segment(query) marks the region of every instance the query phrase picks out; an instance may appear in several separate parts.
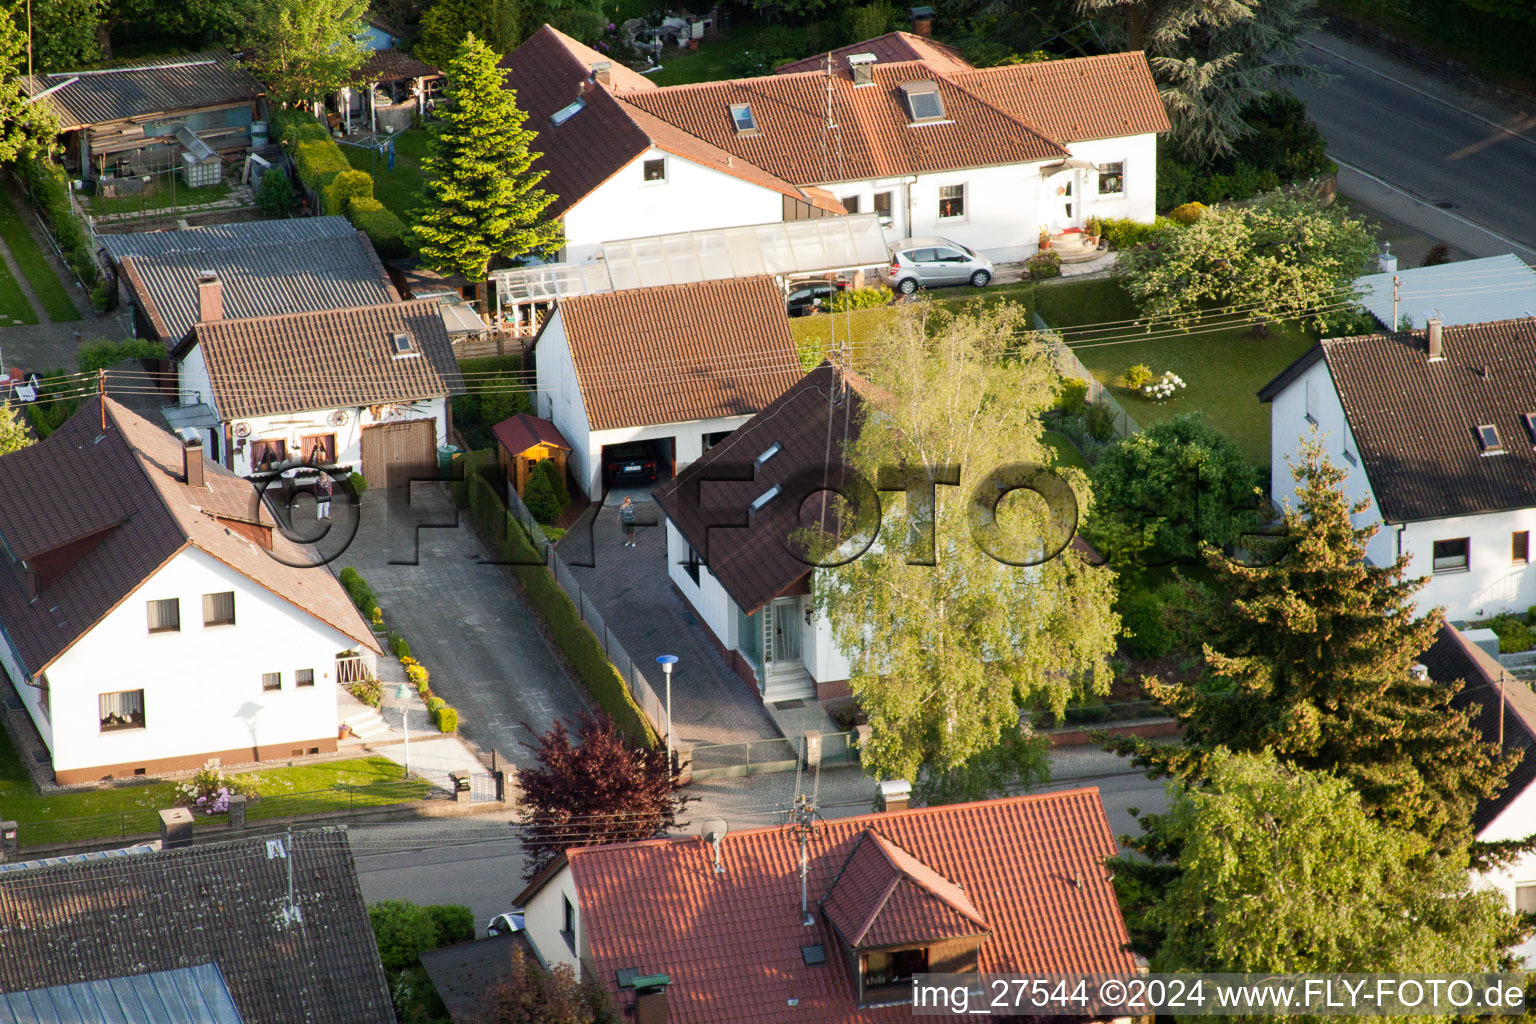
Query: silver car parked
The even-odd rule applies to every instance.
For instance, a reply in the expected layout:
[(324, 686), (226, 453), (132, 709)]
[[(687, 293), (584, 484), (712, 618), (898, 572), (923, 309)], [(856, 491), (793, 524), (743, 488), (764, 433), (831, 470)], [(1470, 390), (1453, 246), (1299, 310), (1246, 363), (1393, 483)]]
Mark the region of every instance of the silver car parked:
[(892, 260), (879, 271), (882, 281), (896, 292), (910, 295), (920, 287), (969, 283), (976, 287), (985, 286), (993, 277), (993, 265), (987, 258), (960, 244), (938, 236), (908, 238), (887, 245)]

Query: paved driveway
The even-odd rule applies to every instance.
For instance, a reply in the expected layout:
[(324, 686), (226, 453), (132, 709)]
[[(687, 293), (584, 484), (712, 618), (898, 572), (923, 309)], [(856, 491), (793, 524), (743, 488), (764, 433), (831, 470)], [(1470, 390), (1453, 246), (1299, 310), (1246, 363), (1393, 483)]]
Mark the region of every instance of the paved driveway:
[(571, 679), (538, 628), (507, 568), (482, 563), (488, 557), (471, 528), (467, 514), (460, 517), (436, 484), (416, 484), (408, 503), (403, 489), (364, 492), (357, 536), (332, 566), (333, 571), (352, 565), (369, 581), (383, 608), (387, 624), (408, 639), (414, 656), (430, 670), (432, 690), (460, 710), (461, 732), (486, 749), (494, 748), (522, 767), (533, 763), (532, 755), (521, 744), (528, 739), (522, 721), (543, 732), (560, 716), (573, 723), (577, 712), (587, 707), (585, 695)]

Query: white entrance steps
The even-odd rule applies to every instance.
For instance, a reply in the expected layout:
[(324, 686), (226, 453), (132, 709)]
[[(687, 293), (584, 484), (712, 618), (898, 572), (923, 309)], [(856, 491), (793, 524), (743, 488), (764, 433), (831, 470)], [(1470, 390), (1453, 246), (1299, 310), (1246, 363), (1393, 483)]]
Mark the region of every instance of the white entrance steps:
[(814, 680), (801, 666), (797, 668), (773, 673), (767, 676), (763, 694), (763, 701), (770, 704), (782, 701), (815, 699), (816, 691)]
[(371, 744), (393, 742), (398, 739), (395, 730), (386, 723), (377, 710), (364, 704), (343, 689), (339, 689), (337, 696), (337, 711), (339, 724), (346, 726), (361, 743)]

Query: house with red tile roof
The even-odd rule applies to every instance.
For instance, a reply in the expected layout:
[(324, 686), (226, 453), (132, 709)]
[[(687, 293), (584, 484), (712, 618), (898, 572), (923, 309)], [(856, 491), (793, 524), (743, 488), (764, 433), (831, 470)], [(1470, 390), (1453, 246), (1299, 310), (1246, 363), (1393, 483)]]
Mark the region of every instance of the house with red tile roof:
[(795, 831), (775, 828), (572, 849), (535, 878), (515, 902), (523, 908), (527, 937), (545, 963), (567, 965), (606, 986), (625, 1007), (644, 1001), (640, 1018), (679, 1024), (868, 1024), (911, 1019), (911, 976), (922, 973), (1132, 973), (1137, 967), (1105, 864), (1117, 848), (1096, 789), (1086, 789), (819, 821), (802, 845)]
[(1155, 199), (1155, 138), (1170, 127), (1143, 53), (1123, 53), (1000, 68), (975, 69), (947, 47), (898, 32), (763, 77), (661, 87), (546, 25), (502, 61), (543, 156), (533, 166), (548, 173), (541, 186), (558, 197), (548, 212), (564, 221), (566, 262), (588, 260), (603, 241), (864, 212), (878, 214), (889, 238), (941, 235), (1005, 262), (1034, 254), (1042, 226), (1053, 234), (1084, 226), (1090, 216), (1152, 219)]
[(568, 466), (575, 483), (595, 500), (615, 481), (644, 485), (666, 480), (759, 412), (802, 376), (779, 287), (766, 276), (626, 290), (561, 299), (533, 342), (537, 372), (537, 411), (570, 446)]
[(342, 672), (380, 652), (369, 626), (312, 548), (294, 540), (247, 481), (206, 458), (200, 441), (183, 441), (109, 398), (92, 398), (48, 438), (0, 459), (0, 665), (49, 755), (57, 782), (68, 784), (201, 767), (212, 757), (231, 764), (336, 751), (338, 739), (338, 693)]

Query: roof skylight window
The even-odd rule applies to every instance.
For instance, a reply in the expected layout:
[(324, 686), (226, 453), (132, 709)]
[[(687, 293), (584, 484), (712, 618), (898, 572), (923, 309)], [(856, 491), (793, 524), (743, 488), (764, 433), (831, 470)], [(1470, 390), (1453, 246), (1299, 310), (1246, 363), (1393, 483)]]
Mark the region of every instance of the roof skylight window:
[(584, 99), (578, 98), (573, 102), (561, 108), (551, 115), (550, 120), (552, 125), (557, 127), (569, 120), (584, 108), (585, 104)]
[(753, 501), (749, 507), (749, 515), (758, 512), (781, 493), (781, 485), (775, 484)]
[(1503, 453), (1503, 448), (1496, 427), (1491, 424), (1485, 424), (1477, 427), (1477, 434), (1484, 455)]
[(758, 129), (750, 104), (746, 103), (730, 104), (729, 110), (737, 134), (747, 134), (756, 133)]
[(780, 442), (774, 442), (757, 457), (755, 461), (755, 466), (761, 466), (771, 458), (782, 450), (783, 446)]
[(929, 80), (903, 83), (900, 88), (904, 95), (913, 124), (927, 123), (941, 121), (946, 117), (942, 97), (935, 82)]

